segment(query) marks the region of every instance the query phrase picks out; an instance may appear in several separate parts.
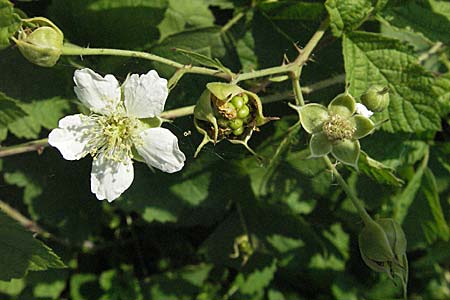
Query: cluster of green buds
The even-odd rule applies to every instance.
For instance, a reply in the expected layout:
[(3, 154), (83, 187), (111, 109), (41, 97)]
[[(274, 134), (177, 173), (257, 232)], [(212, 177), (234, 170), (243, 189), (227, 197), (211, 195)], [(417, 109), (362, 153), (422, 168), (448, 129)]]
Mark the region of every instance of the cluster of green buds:
[(367, 222), (359, 235), (359, 247), (362, 258), (368, 267), (377, 272), (385, 272), (392, 280), (394, 275), (395, 275), (401, 278), (403, 283), (406, 284), (408, 276), (408, 264), (406, 254), (407, 241), (404, 233), (400, 225), (392, 219), (388, 218), (383, 218), (375, 221)]
[(327, 155), (330, 153), (339, 161), (343, 163), (357, 168), (357, 164), (360, 153), (360, 144), (358, 140), (373, 132), (375, 126), (368, 116), (357, 113), (357, 105), (355, 99), (346, 91), (333, 99), (327, 107), (320, 104), (314, 103), (299, 107), (293, 107), (298, 111), (303, 128), (312, 135), (309, 144), (311, 157), (319, 157)]
[(207, 84), (207, 88), (201, 96), (194, 109), (194, 122), (197, 129), (204, 137), (195, 154), (197, 156), (202, 147), (206, 144), (210, 142), (216, 143), (224, 139), (226, 139), (233, 143), (244, 145), (250, 152), (255, 153), (248, 145), (248, 141), (251, 137), (253, 132), (259, 129), (257, 127), (277, 118), (268, 118), (263, 116), (261, 101), (257, 95), (249, 91), (245, 90), (234, 84), (213, 82)]
[(22, 54), (28, 61), (43, 67), (50, 67), (54, 66), (60, 57), (62, 52), (64, 36), (60, 29), (48, 19), (41, 17), (32, 18), (23, 20), (22, 26), (18, 33), (17, 37), (12, 38)]

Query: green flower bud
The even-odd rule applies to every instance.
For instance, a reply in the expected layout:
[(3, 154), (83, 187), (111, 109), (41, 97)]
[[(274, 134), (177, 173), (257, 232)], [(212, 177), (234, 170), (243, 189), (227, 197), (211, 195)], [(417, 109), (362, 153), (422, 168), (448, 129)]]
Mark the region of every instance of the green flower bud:
[(406, 245), (407, 243), (405, 235), (400, 225), (392, 219), (380, 219), (369, 223), (364, 227), (359, 236), (359, 246), (361, 255), (365, 263), (374, 271), (387, 273), (389, 277), (393, 278), (393, 275), (397, 275), (403, 278), (407, 277)]
[(389, 104), (390, 99), (389, 98), (388, 88), (383, 86), (375, 85), (373, 86), (369, 87), (366, 92), (362, 95), (361, 96), (361, 101), (369, 110), (377, 112), (380, 112), (387, 108)]
[(60, 29), (49, 20), (41, 17), (24, 20), (24, 24), (28, 24), (30, 26), (19, 31), (18, 39), (13, 39), (24, 57), (29, 61), (43, 67), (51, 67), (55, 65), (59, 58), (62, 52), (63, 42), (64, 36)]
[(194, 111), (194, 123), (197, 129), (204, 137), (195, 154), (195, 157), (204, 145), (210, 142), (216, 143), (224, 139), (228, 140), (232, 143), (244, 145), (250, 152), (255, 153), (248, 145), (248, 141), (251, 137), (252, 133), (258, 129), (256, 128), (276, 118), (268, 118), (263, 115), (261, 101), (257, 95), (249, 91), (245, 90), (234, 84), (222, 83), (215, 82), (207, 84), (207, 88), (202, 95), (196, 105)]

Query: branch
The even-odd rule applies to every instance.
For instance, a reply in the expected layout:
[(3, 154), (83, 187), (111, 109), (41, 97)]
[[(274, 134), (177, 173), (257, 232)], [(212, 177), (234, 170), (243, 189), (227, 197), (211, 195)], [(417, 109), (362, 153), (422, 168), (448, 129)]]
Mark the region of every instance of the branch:
[(21, 213), (12, 207), (8, 204), (1, 200), (0, 201), (0, 210), (2, 211), (11, 218), (15, 220), (19, 223), (25, 228), (33, 232), (41, 235), (46, 238), (50, 238), (51, 234), (42, 229), (38, 224), (22, 215)]

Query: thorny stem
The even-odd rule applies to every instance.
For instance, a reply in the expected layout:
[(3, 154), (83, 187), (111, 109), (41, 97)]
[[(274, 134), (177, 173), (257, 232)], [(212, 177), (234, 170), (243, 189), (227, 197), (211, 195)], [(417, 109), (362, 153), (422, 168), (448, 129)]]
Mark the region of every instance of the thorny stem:
[(293, 88), (295, 100), (295, 102), (297, 106), (301, 106), (305, 105), (304, 99), (303, 98), (302, 91), (299, 80), (301, 80), (300, 79), (296, 72), (290, 72), (289, 74), (290, 76)]
[(119, 56), (139, 58), (162, 63), (173, 67), (177, 69), (185, 69), (185, 73), (191, 73), (214, 76), (228, 80), (230, 79), (230, 75), (221, 71), (214, 69), (209, 68), (186, 65), (177, 62), (157, 55), (145, 52), (128, 50), (117, 49), (99, 48), (84, 48), (73, 45), (65, 45), (62, 50), (62, 55), (77, 55), (81, 56), (94, 55), (104, 55)]
[(326, 164), (336, 178), (339, 184), (351, 200), (353, 204), (357, 210), (364, 223), (366, 224), (374, 222), (373, 220), (367, 212), (363, 204), (358, 198), (348, 185), (340, 174), (337, 170), (335, 166), (331, 161), (329, 157), (327, 155), (323, 157), (323, 158)]
[(50, 233), (47, 232), (40, 227), (36, 223), (22, 215), (22, 214), (5, 202), (1, 200), (0, 201), (0, 210), (13, 219), (20, 223), (23, 227), (28, 229), (33, 232), (37, 233), (45, 237), (49, 237)]
[(17, 145), (5, 147), (0, 147), (0, 158), (12, 155), (24, 153), (28, 152), (37, 151), (38, 153), (42, 152), (44, 148), (48, 146), (48, 140), (49, 139), (45, 138), (44, 139), (40, 139)]
[[(176, 69), (183, 69), (183, 73), (192, 73), (204, 75), (209, 75), (227, 80), (231, 80), (232, 83), (237, 83), (241, 81), (278, 74), (285, 74), (291, 72), (299, 72), (300, 68), (307, 62), (312, 52), (324, 34), (329, 24), (329, 17), (322, 22), (322, 23), (318, 29), (298, 56), (293, 62), (279, 66), (238, 74), (228, 73), (215, 69), (204, 67), (185, 65), (169, 59), (150, 53), (138, 51), (116, 49), (100, 48), (84, 48), (66, 43), (62, 50), (62, 55), (77, 55), (81, 56), (94, 55), (106, 55), (130, 57), (140, 58), (165, 64), (173, 67)], [(240, 17), (239, 14), (234, 18)], [(230, 26), (234, 24), (233, 22)]]

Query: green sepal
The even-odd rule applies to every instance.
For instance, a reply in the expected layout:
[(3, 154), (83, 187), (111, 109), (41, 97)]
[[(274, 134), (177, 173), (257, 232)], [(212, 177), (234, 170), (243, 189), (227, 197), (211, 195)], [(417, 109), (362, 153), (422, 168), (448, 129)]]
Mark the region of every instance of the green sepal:
[(353, 135), (353, 139), (359, 139), (364, 137), (372, 133), (375, 128), (375, 126), (373, 122), (368, 118), (361, 115), (353, 115), (349, 120), (354, 126), (356, 130)]
[(360, 251), (366, 258), (372, 261), (380, 263), (392, 262), (395, 258), (394, 254), (390, 246), (390, 243), (386, 234), (382, 227), (375, 221), (371, 221), (366, 223), (364, 227), (361, 231), (358, 239)]
[(332, 143), (329, 141), (327, 137), (323, 132), (319, 132), (312, 135), (310, 141), (310, 150), (311, 154), (310, 157), (320, 157), (326, 155), (332, 151)]
[(13, 39), (23, 56), (30, 62), (43, 67), (51, 67), (55, 65), (61, 56), (63, 45), (64, 35), (60, 29), (48, 19), (40, 17), (28, 19), (23, 20), (25, 25), (29, 27), (28, 29), (32, 30), (30, 34), (25, 30), (21, 30), (19, 34), (18, 39), (14, 38)]
[(213, 83), (208, 83), (206, 86), (209, 91), (216, 97), (221, 100), (221, 101), (226, 102), (230, 101), (233, 97), (242, 93), (247, 92), (245, 90), (234, 84), (231, 84), (219, 82), (211, 82)]
[[(219, 131), (218, 126), (217, 119), (214, 114), (214, 110), (212, 106), (211, 97), (211, 93), (209, 90), (205, 90), (200, 97), (197, 103), (194, 108), (194, 119), (205, 121), (213, 125), (213, 138), (210, 140), (217, 144), (218, 138), (218, 133)], [(200, 131), (199, 128), (200, 127), (198, 123), (195, 123), (196, 128)], [(209, 136), (206, 130), (202, 130), (205, 134)]]
[[(406, 253), (407, 243), (406, 237), (400, 225), (394, 219), (390, 218), (384, 218), (376, 220), (376, 221), (383, 229), (388, 239), (390, 246), (398, 260)], [(398, 262), (401, 263), (401, 261)]]
[(300, 107), (297, 109), (300, 117), (300, 121), (305, 131), (311, 134), (316, 133), (322, 131), (323, 123), (329, 119), (329, 115), (328, 111), (326, 107), (322, 105), (313, 103)]
[(146, 118), (140, 119), (138, 120), (142, 123), (140, 125), (143, 129), (143, 130), (151, 128), (156, 128), (161, 126), (166, 120), (157, 116), (150, 118)]
[(358, 140), (344, 140), (336, 142), (333, 146), (331, 153), (337, 160), (345, 164), (352, 166), (356, 169), (358, 169), (358, 160), (360, 153), (360, 144)]
[(352, 116), (355, 112), (356, 108), (356, 103), (354, 98), (348, 92), (344, 92), (344, 93), (338, 95), (332, 100), (328, 106), (328, 110), (344, 118), (348, 118)]

